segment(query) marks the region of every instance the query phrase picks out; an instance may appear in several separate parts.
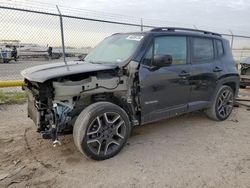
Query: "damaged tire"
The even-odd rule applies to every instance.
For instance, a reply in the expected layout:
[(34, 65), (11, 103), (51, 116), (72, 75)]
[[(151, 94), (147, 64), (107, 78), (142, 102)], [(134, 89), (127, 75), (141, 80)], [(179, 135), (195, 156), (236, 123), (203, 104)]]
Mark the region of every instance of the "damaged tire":
[(83, 110), (78, 117), (76, 121), (74, 126), (73, 133), (74, 142), (79, 151), (89, 157), (96, 160), (104, 160), (112, 157), (119, 153), (126, 143), (128, 138), (130, 134), (131, 128), (128, 116), (126, 112), (121, 108), (113, 103), (107, 102), (98, 102), (93, 104), (92, 104)]

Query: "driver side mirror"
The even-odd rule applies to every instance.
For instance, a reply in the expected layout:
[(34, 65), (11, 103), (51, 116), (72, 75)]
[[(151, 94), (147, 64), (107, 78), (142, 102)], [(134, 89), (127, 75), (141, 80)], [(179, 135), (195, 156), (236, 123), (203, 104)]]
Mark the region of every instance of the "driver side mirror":
[(161, 67), (168, 66), (172, 64), (172, 57), (171, 55), (167, 55), (157, 54), (158, 55), (154, 55), (153, 65), (157, 67)]

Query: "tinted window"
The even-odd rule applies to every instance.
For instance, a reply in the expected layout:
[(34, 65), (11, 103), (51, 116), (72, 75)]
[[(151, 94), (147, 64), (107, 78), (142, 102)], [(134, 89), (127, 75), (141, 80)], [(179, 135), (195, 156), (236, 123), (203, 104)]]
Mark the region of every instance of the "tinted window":
[(217, 51), (218, 57), (222, 56), (224, 53), (223, 48), (222, 41), (218, 40), (216, 40)]
[(201, 38), (193, 38), (192, 42), (193, 46), (193, 62), (196, 63), (205, 63), (214, 58), (213, 41), (211, 39)]
[(152, 61), (153, 57), (152, 59), (153, 55), (153, 45), (151, 45), (143, 59), (142, 63), (145, 65), (150, 66), (152, 65)]
[(180, 36), (165, 36), (163, 37), (159, 37), (155, 38), (154, 49), (154, 55), (162, 54), (167, 55), (171, 55), (173, 60), (172, 64), (185, 64), (186, 62), (187, 50), (186, 37)]

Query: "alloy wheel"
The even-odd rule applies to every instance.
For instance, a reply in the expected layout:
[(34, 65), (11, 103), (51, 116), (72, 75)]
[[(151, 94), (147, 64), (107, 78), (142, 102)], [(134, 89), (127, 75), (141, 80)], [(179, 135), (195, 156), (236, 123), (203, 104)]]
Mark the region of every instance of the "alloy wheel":
[(227, 89), (223, 91), (219, 97), (217, 103), (217, 112), (220, 117), (224, 119), (225, 118), (229, 116), (233, 108), (233, 94), (231, 90)]
[(126, 133), (126, 127), (125, 122), (121, 116), (118, 113), (114, 112), (106, 112), (102, 114), (95, 117), (95, 118), (91, 123), (87, 130), (87, 145), (91, 151), (97, 155), (105, 155), (103, 156), (109, 155), (115, 152), (120, 149), (120, 148), (123, 144)]

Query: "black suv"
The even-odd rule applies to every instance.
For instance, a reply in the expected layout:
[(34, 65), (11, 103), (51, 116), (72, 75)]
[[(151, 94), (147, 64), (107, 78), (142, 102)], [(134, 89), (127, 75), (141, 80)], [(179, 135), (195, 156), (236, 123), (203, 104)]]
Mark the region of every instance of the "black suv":
[(181, 28), (155, 28), (148, 32), (128, 33), (118, 33), (106, 38), (98, 45), (82, 60), (64, 63), (49, 64), (30, 68), (22, 71), (26, 84), (24, 88), (27, 92), (29, 97), (28, 108), (28, 115), (35, 123), (43, 138), (52, 138), (54, 146), (60, 143), (57, 135), (73, 130), (74, 143), (80, 152), (96, 160), (102, 160), (113, 157), (123, 148), (130, 134), (132, 126), (140, 125), (198, 110), (204, 110), (209, 118), (219, 121), (227, 119), (232, 111), (234, 100), (237, 95), (239, 86), (239, 76), (231, 52), (228, 41), (218, 34), (206, 31)]

